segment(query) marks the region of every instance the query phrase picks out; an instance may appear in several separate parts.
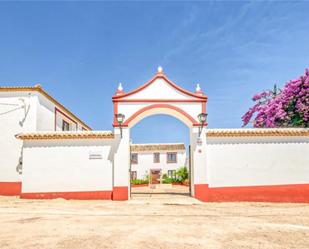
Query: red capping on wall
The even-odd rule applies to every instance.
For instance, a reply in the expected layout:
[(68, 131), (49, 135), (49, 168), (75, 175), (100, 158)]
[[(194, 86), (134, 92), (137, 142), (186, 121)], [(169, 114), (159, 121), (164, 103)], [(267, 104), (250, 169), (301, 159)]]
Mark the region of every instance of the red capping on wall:
[(21, 193), (20, 197), (24, 199), (51, 199), (62, 198), (68, 200), (111, 200), (112, 198), (112, 191), (83, 191), (79, 192), (56, 192), (36, 193)]
[(112, 200), (119, 201), (129, 200), (128, 199), (129, 195), (128, 194), (128, 187), (126, 186), (118, 186), (116, 187), (117, 186), (113, 187), (113, 189)]
[(195, 192), (195, 198), (202, 201), (209, 202), (238, 202), (242, 201), (249, 202), (281, 202), (304, 203), (309, 203), (309, 184), (298, 184), (280, 185), (258, 186), (252, 186), (230, 187), (219, 187), (211, 188), (206, 184), (194, 184)]
[(20, 182), (0, 182), (0, 195), (7, 196), (19, 196), (21, 193), (21, 189), (22, 183)]

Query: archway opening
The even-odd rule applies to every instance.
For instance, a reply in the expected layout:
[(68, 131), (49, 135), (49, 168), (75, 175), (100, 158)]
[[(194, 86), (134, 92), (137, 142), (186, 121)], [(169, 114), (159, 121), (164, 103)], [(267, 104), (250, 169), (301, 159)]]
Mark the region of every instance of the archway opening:
[(190, 195), (190, 183), (192, 159), (190, 155), (190, 133), (192, 125), (188, 119), (184, 116), (179, 115), (178, 111), (162, 108), (156, 108), (155, 113), (152, 108), (152, 112), (148, 112), (144, 110), (140, 114), (135, 116), (136, 120), (129, 122), (130, 132), (130, 190), (131, 196), (159, 194)]

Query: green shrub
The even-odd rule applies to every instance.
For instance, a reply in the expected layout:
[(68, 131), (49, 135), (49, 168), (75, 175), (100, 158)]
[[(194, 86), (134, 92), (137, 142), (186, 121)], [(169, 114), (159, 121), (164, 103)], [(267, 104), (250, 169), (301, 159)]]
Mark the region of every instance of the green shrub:
[(176, 172), (177, 178), (178, 179), (181, 181), (179, 182), (183, 182), (188, 179), (188, 172), (187, 168), (183, 166), (184, 167), (180, 167)]
[(170, 178), (166, 177), (168, 178), (163, 179), (163, 184), (169, 184), (173, 182), (173, 178)]
[(163, 179), (163, 183), (167, 184), (176, 183), (181, 183), (181, 180), (176, 178), (165, 178), (167, 179)]
[(131, 180), (131, 184), (137, 185), (142, 184), (148, 184), (149, 182), (149, 180), (147, 179), (134, 179), (136, 180)]
[(167, 174), (165, 172), (162, 177), (163, 181), (164, 180), (169, 178)]

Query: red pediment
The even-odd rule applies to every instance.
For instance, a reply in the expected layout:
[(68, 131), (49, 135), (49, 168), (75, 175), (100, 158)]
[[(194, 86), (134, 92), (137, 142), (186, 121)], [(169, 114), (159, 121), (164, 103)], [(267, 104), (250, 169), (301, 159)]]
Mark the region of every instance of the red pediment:
[[(137, 100), (137, 101), (142, 99), (151, 101), (169, 99), (167, 100), (182, 101), (180, 100), (193, 101), (206, 102), (207, 98), (200, 89), (194, 93), (182, 88), (167, 78), (167, 77), (163, 72), (158, 70), (155, 76), (147, 82), (141, 86), (127, 93), (124, 92), (121, 85), (116, 94), (112, 98), (113, 102), (131, 101)], [(159, 99), (159, 94), (157, 94), (159, 88), (153, 89), (153, 95), (151, 92), (145, 93), (144, 98), (142, 93), (150, 90), (151, 87), (155, 88), (154, 84), (160, 84), (157, 82), (160, 82), (162, 88), (163, 84), (170, 86), (169, 89), (163, 89), (161, 90), (166, 90), (161, 93)], [(169, 97), (170, 95), (174, 95), (173, 99)], [(168, 91), (175, 91), (169, 93)]]

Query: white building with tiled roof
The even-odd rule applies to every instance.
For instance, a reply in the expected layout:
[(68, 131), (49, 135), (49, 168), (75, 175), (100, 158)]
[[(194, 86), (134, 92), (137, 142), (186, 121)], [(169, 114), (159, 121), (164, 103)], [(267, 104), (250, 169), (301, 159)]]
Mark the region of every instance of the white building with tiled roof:
[(131, 179), (144, 179), (148, 176), (155, 172), (160, 175), (166, 174), (171, 177), (171, 176), (175, 175), (176, 170), (181, 167), (186, 166), (186, 158), (187, 158), (185, 145), (182, 143), (170, 143), (166, 144), (131, 144)]
[(0, 87), (0, 128), (1, 132), (0, 143), (0, 192), (6, 193), (8, 191), (14, 193), (20, 192), (21, 185), (22, 157), (23, 150), (22, 148), (22, 140), (14, 138), (16, 134), (26, 132), (51, 131), (73, 131), (92, 130), (89, 126), (47, 93), (39, 84), (32, 87)]

